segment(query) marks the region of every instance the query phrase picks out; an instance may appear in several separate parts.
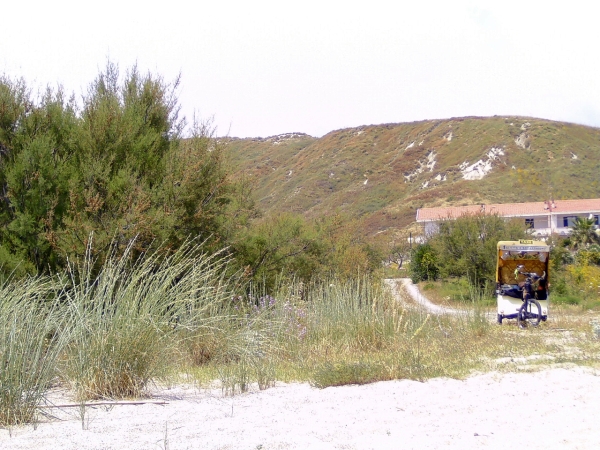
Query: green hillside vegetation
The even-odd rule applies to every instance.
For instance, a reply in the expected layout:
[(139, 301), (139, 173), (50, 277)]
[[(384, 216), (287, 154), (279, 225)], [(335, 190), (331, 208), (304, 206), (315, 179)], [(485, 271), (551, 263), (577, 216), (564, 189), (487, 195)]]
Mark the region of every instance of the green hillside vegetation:
[[(311, 218), (337, 213), (343, 217), (361, 221), (358, 226), (366, 237), (394, 241), (396, 232), (413, 224), (417, 208), (425, 207), (490, 203), (538, 201), (549, 199), (594, 198), (599, 196), (600, 150), (600, 129), (578, 125), (524, 117), (469, 117), (398, 124), (373, 125), (333, 131), (319, 139), (303, 135), (293, 135), (260, 139), (224, 139), (236, 170), (252, 176), (257, 204), (267, 212), (295, 212)], [(492, 170), (480, 180), (465, 180), (460, 166), (488, 160), (487, 154), (494, 148), (503, 152), (491, 161)]]

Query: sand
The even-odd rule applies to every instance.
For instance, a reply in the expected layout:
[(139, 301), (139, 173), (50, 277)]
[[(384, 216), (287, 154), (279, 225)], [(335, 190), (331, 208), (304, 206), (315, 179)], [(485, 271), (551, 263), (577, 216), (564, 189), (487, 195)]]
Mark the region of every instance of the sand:
[[(279, 384), (265, 391), (253, 391), (233, 397), (223, 397), (219, 390), (202, 390), (181, 386), (154, 392), (154, 400), (166, 400), (165, 406), (155, 404), (88, 407), (86, 420), (81, 421), (77, 407), (53, 411), (57, 418), (39, 423), (36, 428), (27, 426), (0, 431), (0, 449), (17, 449), (268, 449), (472, 449), (541, 448), (600, 449), (600, 372), (582, 367), (549, 369), (530, 373), (486, 373), (459, 380), (438, 378), (423, 383), (409, 380), (389, 381), (360, 386), (348, 386), (318, 389), (305, 383)], [(64, 402), (61, 391), (52, 394), (55, 401)]]

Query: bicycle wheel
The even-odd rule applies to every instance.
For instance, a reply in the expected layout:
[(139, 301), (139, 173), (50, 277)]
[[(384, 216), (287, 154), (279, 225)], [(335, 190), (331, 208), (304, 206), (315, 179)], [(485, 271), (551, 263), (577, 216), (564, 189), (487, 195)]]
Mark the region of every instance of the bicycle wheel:
[(532, 298), (531, 298), (523, 302), (523, 303), (519, 309), (517, 316), (517, 323), (520, 328), (525, 328), (530, 325), (536, 327), (540, 322), (542, 315), (541, 311), (541, 307), (538, 301)]

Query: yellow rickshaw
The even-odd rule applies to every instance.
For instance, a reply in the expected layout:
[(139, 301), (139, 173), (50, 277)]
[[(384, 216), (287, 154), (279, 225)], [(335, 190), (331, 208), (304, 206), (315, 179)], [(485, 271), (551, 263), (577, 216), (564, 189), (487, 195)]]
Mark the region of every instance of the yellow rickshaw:
[(550, 247), (541, 241), (525, 240), (518, 241), (500, 241), (497, 245), (496, 291), (497, 297), (497, 322), (502, 325), (503, 319), (516, 319), (519, 326), (523, 328), (529, 325), (536, 326), (542, 321), (547, 321), (549, 303), (548, 280)]

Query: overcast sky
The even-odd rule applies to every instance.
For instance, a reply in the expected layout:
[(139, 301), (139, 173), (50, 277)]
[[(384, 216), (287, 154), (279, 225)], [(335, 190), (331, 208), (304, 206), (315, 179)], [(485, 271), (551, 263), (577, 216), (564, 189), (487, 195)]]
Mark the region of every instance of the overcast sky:
[(211, 0), (205, 1), (130, 2), (126, 1), (68, 2), (62, 0), (35, 2), (24, 0), (2, 5), (2, 27), (0, 41), (0, 72), (12, 77), (24, 77), (33, 87), (59, 83), (80, 97), (108, 60), (118, 63), (123, 72), (137, 62), (138, 68), (172, 80), (181, 72), (182, 82), (179, 97), (185, 116), (213, 117), (219, 135), (246, 137), (265, 136), (295, 131), (320, 136), (335, 129), (362, 125), (477, 115), (524, 115), (600, 126), (600, 3), (589, 1), (411, 1), (280, 1), (276, 2)]

